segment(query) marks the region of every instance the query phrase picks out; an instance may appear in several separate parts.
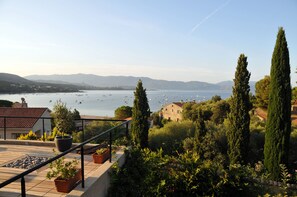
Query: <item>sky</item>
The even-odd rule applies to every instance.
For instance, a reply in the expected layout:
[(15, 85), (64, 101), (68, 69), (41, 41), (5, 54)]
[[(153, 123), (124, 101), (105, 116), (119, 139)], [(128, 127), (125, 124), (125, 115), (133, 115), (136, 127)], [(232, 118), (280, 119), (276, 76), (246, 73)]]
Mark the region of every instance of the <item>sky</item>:
[(42, 0), (0, 0), (0, 72), (10, 73), (25, 76), (36, 74), (74, 74), (79, 73), (94, 74), (104, 76), (125, 76), (148, 77), (156, 79), (183, 81), (202, 81), (214, 83), (233, 79), (239, 55), (243, 52), (248, 58), (248, 69), (251, 73), (251, 81), (258, 81), (270, 73), (271, 59), (279, 26), (285, 29), (290, 56), (291, 74), (292, 85), (296, 85), (297, 77), (296, 69), (297, 65), (297, 0), (171, 0), (95, 0)]

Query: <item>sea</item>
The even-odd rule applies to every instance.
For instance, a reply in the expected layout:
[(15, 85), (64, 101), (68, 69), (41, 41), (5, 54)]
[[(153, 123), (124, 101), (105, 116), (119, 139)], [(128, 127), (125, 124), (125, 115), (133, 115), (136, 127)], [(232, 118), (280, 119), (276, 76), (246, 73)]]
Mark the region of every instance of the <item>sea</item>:
[[(66, 93), (38, 93), (16, 94), (0, 94), (0, 100), (8, 100), (14, 102), (21, 102), (21, 98), (25, 98), (25, 100), (28, 104), (28, 107), (46, 107), (52, 110), (55, 103), (60, 100), (66, 104), (66, 106), (72, 110), (77, 109), (81, 115), (87, 115), (107, 117), (113, 117), (115, 109), (124, 105), (133, 107), (134, 94), (134, 90), (81, 90), (80, 92)], [(203, 90), (199, 91), (171, 90), (148, 90), (146, 91), (150, 109), (153, 112), (159, 111), (164, 105), (173, 102), (181, 102), (194, 101), (199, 102), (208, 100), (215, 95), (219, 95), (223, 99), (227, 98), (231, 96), (232, 90)]]

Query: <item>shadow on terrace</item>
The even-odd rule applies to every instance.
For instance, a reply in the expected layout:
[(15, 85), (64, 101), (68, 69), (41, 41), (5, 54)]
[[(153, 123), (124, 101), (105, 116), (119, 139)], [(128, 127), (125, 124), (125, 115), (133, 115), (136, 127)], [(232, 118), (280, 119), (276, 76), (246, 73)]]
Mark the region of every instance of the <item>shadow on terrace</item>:
[[(53, 118), (39, 117), (6, 117), (2, 116), (0, 119), (0, 131), (1, 135), (0, 144), (0, 196), (106, 196), (109, 185), (109, 171), (114, 162), (119, 162), (120, 165), (124, 163), (124, 148), (127, 142), (130, 121), (109, 119), (75, 119), (77, 131), (72, 133), (74, 141), (79, 143), (73, 143), (70, 149), (61, 153), (54, 153), (55, 145), (54, 141), (46, 141), (53, 139), (53, 132), (46, 131), (46, 125)], [(75, 159), (79, 161), (77, 167), (81, 169), (81, 182), (69, 193), (56, 192), (54, 181), (46, 179), (46, 175), (50, 169), (48, 168), (50, 163), (63, 157), (68, 161)], [(18, 128), (12, 128), (10, 121), (23, 121), (32, 122), (32, 118), (36, 122), (40, 122), (41, 128), (37, 133), (38, 140), (24, 140), (10, 139), (12, 135), (8, 137), (8, 133), (12, 134), (10, 130), (15, 130)], [(109, 152), (109, 160), (101, 164), (94, 163), (91, 154), (101, 147), (107, 147)]]

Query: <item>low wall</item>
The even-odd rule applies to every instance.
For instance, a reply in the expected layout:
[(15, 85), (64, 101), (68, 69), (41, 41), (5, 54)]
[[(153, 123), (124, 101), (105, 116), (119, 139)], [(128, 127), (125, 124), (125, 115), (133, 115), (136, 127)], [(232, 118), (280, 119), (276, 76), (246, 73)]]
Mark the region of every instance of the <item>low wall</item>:
[[(6, 140), (0, 139), (0, 144), (6, 144), (21, 145), (36, 146), (40, 146), (55, 147), (55, 142), (53, 141), (47, 141), (31, 140), (22, 140), (8, 139)], [(92, 146), (97, 146), (97, 144), (87, 144), (83, 147), (87, 148), (94, 147)], [(72, 147), (73, 147), (80, 144), (81, 143), (72, 143)]]
[(69, 197), (79, 197), (77, 196), (84, 197), (103, 197), (107, 196), (108, 193), (108, 189), (110, 185), (110, 177), (109, 173), (110, 173), (112, 169), (112, 165), (116, 162), (118, 162), (120, 167), (124, 164), (125, 160), (125, 155), (123, 151), (118, 151), (114, 158), (113, 158), (111, 164), (108, 160), (103, 164), (95, 171), (85, 180), (85, 188), (82, 188), (80, 184), (66, 196)]

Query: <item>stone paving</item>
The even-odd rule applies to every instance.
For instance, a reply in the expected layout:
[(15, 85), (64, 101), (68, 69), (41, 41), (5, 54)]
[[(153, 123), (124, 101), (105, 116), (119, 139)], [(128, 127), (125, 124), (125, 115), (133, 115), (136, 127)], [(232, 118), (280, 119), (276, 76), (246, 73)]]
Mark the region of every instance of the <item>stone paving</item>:
[[(25, 157), (26, 155), (51, 157), (54, 156), (53, 149), (52, 147), (40, 146), (14, 145), (10, 144), (0, 144), (0, 183), (20, 173), (25, 171), (25, 169), (21, 169), (2, 167), (3, 165), (13, 161), (17, 159)], [(46, 166), (25, 176), (26, 192), (28, 197), (33, 196), (38, 196), (59, 197), (66, 196), (66, 194), (57, 192), (54, 185), (54, 181), (46, 179), (46, 174), (49, 170), (47, 166)], [(20, 179), (0, 189), (0, 197), (17, 197), (21, 196), (21, 188)], [(100, 164), (95, 164), (93, 163), (91, 155), (84, 155), (85, 174), (85, 178), (95, 170), (99, 168)], [(80, 155), (75, 153), (71, 153), (66, 155), (66, 159), (70, 159), (77, 158), (80, 162)]]

